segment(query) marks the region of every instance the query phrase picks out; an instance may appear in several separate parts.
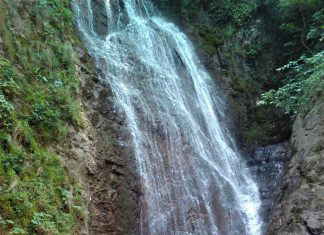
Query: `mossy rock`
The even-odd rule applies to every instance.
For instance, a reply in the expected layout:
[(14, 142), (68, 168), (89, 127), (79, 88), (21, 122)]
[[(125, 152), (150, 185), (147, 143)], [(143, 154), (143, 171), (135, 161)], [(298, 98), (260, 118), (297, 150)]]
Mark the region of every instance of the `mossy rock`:
[(217, 48), (225, 43), (223, 38), (218, 32), (213, 29), (212, 28), (200, 25), (198, 25), (197, 28), (198, 35), (204, 40), (202, 47), (205, 52), (211, 55), (213, 55), (217, 52)]

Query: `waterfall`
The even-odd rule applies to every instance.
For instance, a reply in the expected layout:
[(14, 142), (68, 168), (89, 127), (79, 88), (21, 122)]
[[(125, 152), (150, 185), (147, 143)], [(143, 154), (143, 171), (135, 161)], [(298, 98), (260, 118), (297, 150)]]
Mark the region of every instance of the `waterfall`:
[(95, 14), (92, 0), (78, 0), (73, 3), (77, 24), (86, 45), (102, 74), (101, 80), (110, 86), (113, 92), (115, 104), (119, 112), (125, 115), (128, 130), (132, 138), (132, 144), (140, 177), (142, 195), (141, 204), (140, 233), (149, 235), (220, 234), (245, 234), (256, 235), (261, 234), (261, 223), (258, 214), (260, 203), (258, 190), (240, 156), (226, 127), (225, 103), (220, 94), (220, 90), (206, 71), (196, 54), (190, 40), (172, 23), (160, 16), (149, 0), (103, 0), (104, 6), (102, 20), (108, 35), (99, 35), (94, 22)]

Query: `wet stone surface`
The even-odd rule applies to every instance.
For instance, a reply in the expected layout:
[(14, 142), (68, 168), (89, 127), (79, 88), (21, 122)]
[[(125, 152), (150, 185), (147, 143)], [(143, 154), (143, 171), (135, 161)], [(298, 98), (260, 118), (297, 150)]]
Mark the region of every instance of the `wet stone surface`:
[(281, 179), (285, 163), (289, 160), (289, 144), (286, 142), (279, 144), (256, 148), (253, 152), (250, 158), (247, 162), (247, 164), (253, 175), (255, 180), (258, 184), (261, 198), (262, 202), (261, 210), (260, 214), (265, 224), (270, 220), (271, 213), (274, 205), (274, 201), (276, 193), (280, 184), (280, 179)]

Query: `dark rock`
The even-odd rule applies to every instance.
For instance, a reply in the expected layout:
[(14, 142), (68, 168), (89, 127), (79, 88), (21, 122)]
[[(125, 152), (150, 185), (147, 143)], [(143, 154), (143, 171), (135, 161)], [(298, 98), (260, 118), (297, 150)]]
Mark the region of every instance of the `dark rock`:
[(95, 31), (99, 36), (104, 38), (108, 33), (108, 18), (106, 6), (104, 2), (104, 0), (93, 0), (91, 1), (93, 12), (93, 19), (94, 29)]
[(290, 159), (289, 156), (290, 151), (289, 146), (287, 142), (279, 144), (263, 147), (256, 148), (250, 158), (248, 159), (247, 164), (250, 169), (255, 180), (258, 183), (259, 187), (262, 204), (260, 213), (265, 225), (269, 222), (274, 203), (275, 196), (277, 192), (279, 187), (283, 169), (285, 163)]
[(289, 163), (285, 168), (285, 172), (280, 189), (276, 197), (276, 205), (270, 222), (268, 226), (267, 235), (278, 234), (278, 235), (289, 234), (324, 234), (324, 174), (323, 176), (324, 168), (323, 162), (324, 156), (323, 140), (324, 132), (324, 102), (323, 98), (319, 98), (313, 107), (305, 117), (298, 116), (294, 124), (293, 133), (291, 140), (291, 145), (294, 150), (294, 153)]
[[(93, 77), (98, 77), (98, 72), (88, 68), (91, 64), (91, 57), (81, 49), (79, 48), (75, 50), (77, 54), (77, 62), (76, 66), (78, 75), (81, 81), (80, 97), (82, 97), (84, 128), (77, 130), (70, 126), (69, 137), (71, 144), (70, 149), (56, 149), (62, 157), (63, 162), (67, 168), (72, 177), (79, 181), (85, 188), (85, 195), (89, 213), (88, 221), (85, 221), (87, 230), (79, 233), (82, 234), (104, 235), (109, 234), (121, 235), (126, 234), (138, 234), (139, 212), (140, 204), (139, 197), (140, 187), (138, 184), (138, 179), (135, 160), (131, 146), (127, 144), (130, 140), (129, 134), (125, 130), (123, 118), (113, 107), (112, 96), (112, 92), (108, 85), (103, 83), (97, 79), (93, 79)], [(86, 64), (81, 61), (87, 61)]]
[(217, 49), (217, 53), (220, 64), (222, 68), (227, 69), (229, 66), (227, 59), (226, 59), (223, 51), (220, 47), (218, 48)]

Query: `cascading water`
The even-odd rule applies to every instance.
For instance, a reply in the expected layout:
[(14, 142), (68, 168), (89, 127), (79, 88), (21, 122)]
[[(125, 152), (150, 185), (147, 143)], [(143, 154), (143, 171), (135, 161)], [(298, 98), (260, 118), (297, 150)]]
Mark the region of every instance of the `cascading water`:
[(140, 233), (152, 235), (173, 234), (246, 234), (257, 235), (261, 233), (261, 221), (258, 217), (260, 202), (257, 186), (251, 178), (222, 122), (226, 117), (224, 113), (224, 103), (219, 94), (219, 90), (200, 62), (188, 38), (173, 24), (158, 16), (150, 1), (142, 0), (105, 0), (105, 22), (108, 34), (104, 37), (98, 35), (94, 28), (94, 15), (93, 2), (89, 0), (78, 0), (73, 4), (79, 29), (89, 50), (103, 74), (102, 80), (110, 86), (114, 94), (116, 106), (125, 115), (127, 126), (132, 137), (134, 152), (137, 162), (142, 186)]

